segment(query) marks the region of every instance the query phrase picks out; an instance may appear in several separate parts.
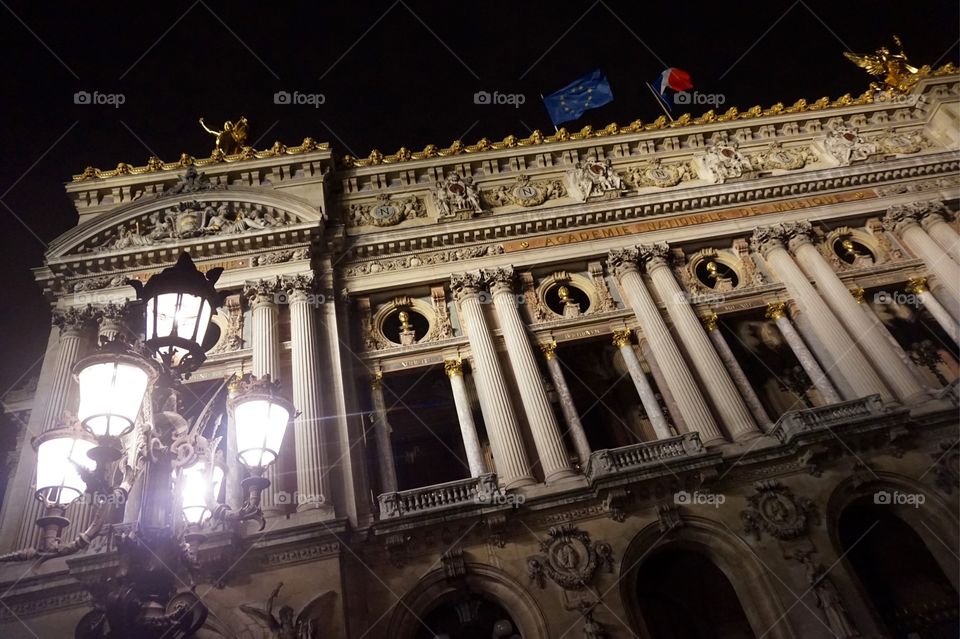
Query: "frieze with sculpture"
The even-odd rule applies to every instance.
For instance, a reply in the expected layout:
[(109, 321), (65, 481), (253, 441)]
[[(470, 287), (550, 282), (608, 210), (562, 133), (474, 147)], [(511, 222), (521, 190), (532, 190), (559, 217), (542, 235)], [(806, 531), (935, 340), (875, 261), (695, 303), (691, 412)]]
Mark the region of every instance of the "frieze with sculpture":
[(421, 199), (414, 196), (400, 197), (393, 197), (388, 194), (379, 194), (374, 202), (350, 204), (349, 226), (376, 226), (381, 227), (397, 225), (406, 220), (426, 216), (426, 209)]
[(695, 180), (699, 177), (696, 170), (690, 162), (684, 162), (665, 164), (658, 158), (651, 162), (631, 168), (627, 174), (627, 183), (635, 188), (655, 187), (660, 188), (669, 188), (682, 182)]
[(518, 175), (512, 184), (500, 186), (489, 192), (484, 194), (484, 199), (490, 206), (495, 207), (513, 206), (528, 207), (538, 206), (547, 201), (562, 198), (567, 195), (567, 190), (562, 181), (558, 179), (534, 181), (527, 175)]
[(92, 252), (106, 252), (136, 247), (161, 245), (187, 239), (210, 237), (221, 237), (288, 226), (300, 222), (295, 216), (275, 208), (256, 204), (227, 201), (202, 203), (194, 200), (181, 202), (163, 209), (152, 212), (144, 218), (130, 222), (114, 230), (111, 235), (92, 248)]
[(492, 244), (490, 245), (459, 248), (396, 258), (385, 260), (377, 260), (349, 266), (346, 270), (346, 276), (368, 275), (388, 271), (395, 271), (427, 265), (441, 264), (450, 262), (502, 254), (504, 249), (502, 244)]

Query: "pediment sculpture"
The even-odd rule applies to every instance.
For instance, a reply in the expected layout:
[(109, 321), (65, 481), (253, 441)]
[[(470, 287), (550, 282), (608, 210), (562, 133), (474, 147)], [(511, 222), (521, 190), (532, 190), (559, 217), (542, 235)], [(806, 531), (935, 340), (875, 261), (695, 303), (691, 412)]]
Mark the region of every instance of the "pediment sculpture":
[(725, 136), (718, 136), (700, 160), (711, 175), (714, 183), (718, 184), (739, 179), (747, 179), (755, 177), (757, 172), (752, 160), (739, 149), (739, 144), (734, 140), (730, 140)]
[(524, 207), (538, 206), (549, 200), (560, 198), (567, 195), (567, 191), (560, 179), (537, 181), (532, 181), (528, 175), (518, 175), (512, 184), (499, 186), (483, 198), (492, 206), (505, 206), (512, 205)]
[(106, 252), (144, 246), (153, 246), (188, 239), (215, 236), (227, 236), (291, 225), (300, 221), (290, 214), (275, 208), (256, 204), (227, 201), (215, 202), (199, 202), (194, 200), (181, 202), (153, 212), (143, 218), (128, 222), (110, 232), (108, 236), (91, 249), (95, 252)]
[(414, 196), (400, 197), (392, 197), (388, 194), (380, 194), (373, 203), (358, 203), (350, 205), (350, 226), (394, 226), (408, 219), (426, 216), (426, 210), (421, 199)]
[(773, 141), (768, 148), (756, 156), (756, 165), (763, 170), (797, 170), (818, 161), (819, 157), (807, 147), (783, 147), (780, 141)]
[(840, 166), (847, 166), (855, 162), (864, 161), (877, 154), (879, 150), (877, 145), (860, 135), (857, 129), (844, 125), (838, 125), (831, 128), (823, 142), (826, 151)]
[(674, 186), (684, 181), (697, 179), (698, 175), (695, 169), (687, 162), (664, 164), (659, 157), (652, 162), (632, 168), (628, 173), (627, 179), (630, 184), (636, 188), (650, 187), (667, 188)]

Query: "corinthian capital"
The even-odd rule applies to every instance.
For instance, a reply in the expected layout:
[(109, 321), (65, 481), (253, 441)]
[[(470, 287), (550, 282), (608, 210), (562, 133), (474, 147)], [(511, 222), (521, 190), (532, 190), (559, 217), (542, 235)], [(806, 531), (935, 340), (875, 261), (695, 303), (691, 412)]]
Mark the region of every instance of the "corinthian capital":
[(483, 269), (482, 274), (484, 280), (492, 292), (503, 291), (512, 292), (515, 275), (513, 265), (507, 266), (488, 269)]
[(611, 249), (608, 254), (607, 262), (606, 263), (609, 270), (619, 279), (625, 274), (632, 271), (637, 273), (638, 269), (637, 261), (639, 256), (638, 251), (635, 247), (628, 247), (619, 249)]
[(765, 256), (773, 248), (789, 246), (793, 248), (800, 244), (811, 241), (813, 233), (812, 225), (805, 221), (774, 224), (767, 226), (760, 226), (755, 229), (751, 238), (751, 248)]
[(246, 282), (242, 292), (244, 297), (253, 304), (273, 301), (275, 294), (285, 291), (285, 283), (279, 275), (272, 279), (264, 279)]
[(670, 250), (667, 242), (660, 242), (651, 244), (642, 244), (637, 247), (639, 260), (645, 267), (647, 271), (664, 266), (668, 266), (670, 255)]
[(458, 301), (465, 296), (476, 294), (483, 287), (483, 277), (479, 270), (474, 272), (452, 273), (450, 281), (450, 286)]
[(291, 294), (298, 292), (309, 293), (314, 291), (316, 284), (313, 273), (299, 274), (287, 277), (283, 279), (283, 286), (286, 291)]
[(79, 332), (90, 326), (97, 318), (97, 311), (90, 305), (82, 307), (72, 307), (62, 310), (54, 311), (52, 318), (52, 324), (60, 329), (61, 337), (64, 333), (71, 332)]

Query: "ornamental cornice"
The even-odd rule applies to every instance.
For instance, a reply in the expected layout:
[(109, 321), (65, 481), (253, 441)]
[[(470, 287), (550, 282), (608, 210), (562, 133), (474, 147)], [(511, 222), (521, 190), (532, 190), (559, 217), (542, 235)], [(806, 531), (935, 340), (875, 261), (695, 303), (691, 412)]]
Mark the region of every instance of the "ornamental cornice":
[(800, 174), (773, 176), (761, 181), (739, 183), (749, 188), (732, 188), (728, 185), (708, 185), (676, 191), (675, 199), (664, 200), (663, 193), (646, 193), (612, 200), (592, 201), (573, 207), (564, 206), (535, 211), (522, 211), (506, 215), (490, 216), (432, 226), (422, 226), (354, 237), (349, 258), (350, 264), (387, 255), (411, 253), (415, 262), (417, 250), (469, 243), (479, 237), (495, 237), (501, 240), (534, 236), (550, 231), (557, 232), (574, 228), (581, 230), (608, 224), (619, 224), (647, 218), (659, 218), (696, 211), (707, 211), (725, 207), (741, 207), (762, 202), (787, 198), (807, 198), (830, 192), (873, 187), (886, 181), (956, 173), (960, 168), (960, 160), (954, 151), (876, 163), (821, 170)]

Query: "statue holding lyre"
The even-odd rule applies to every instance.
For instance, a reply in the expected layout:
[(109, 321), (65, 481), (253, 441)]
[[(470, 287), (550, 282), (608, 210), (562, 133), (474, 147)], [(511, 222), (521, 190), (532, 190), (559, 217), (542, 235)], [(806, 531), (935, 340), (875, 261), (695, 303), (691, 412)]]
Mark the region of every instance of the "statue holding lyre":
[(204, 130), (215, 137), (215, 150), (220, 152), (224, 155), (228, 155), (239, 153), (246, 144), (247, 140), (248, 126), (248, 120), (242, 115), (236, 122), (228, 121), (224, 122), (223, 128), (219, 131), (209, 128), (201, 117), (199, 121)]

